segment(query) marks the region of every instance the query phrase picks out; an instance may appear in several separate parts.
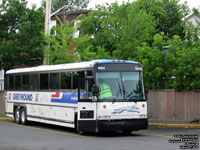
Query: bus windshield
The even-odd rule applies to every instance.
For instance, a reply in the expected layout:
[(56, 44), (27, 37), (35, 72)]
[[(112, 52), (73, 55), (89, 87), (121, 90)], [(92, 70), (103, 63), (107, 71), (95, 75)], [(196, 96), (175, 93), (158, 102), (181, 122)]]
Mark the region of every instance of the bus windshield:
[(96, 75), (96, 83), (100, 90), (99, 96), (99, 100), (135, 100), (133, 101), (139, 100), (143, 100), (145, 99), (144, 94), (143, 84), (142, 77), (142, 72), (97, 72)]

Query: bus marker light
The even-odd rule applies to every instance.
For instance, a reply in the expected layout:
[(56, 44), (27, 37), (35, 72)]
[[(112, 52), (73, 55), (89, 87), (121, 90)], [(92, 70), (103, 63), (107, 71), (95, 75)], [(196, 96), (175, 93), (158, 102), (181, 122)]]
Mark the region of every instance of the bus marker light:
[(145, 104), (142, 104), (143, 109), (145, 106)]
[(115, 60), (112, 61), (115, 62)]
[(106, 105), (103, 105), (103, 108), (106, 109)]

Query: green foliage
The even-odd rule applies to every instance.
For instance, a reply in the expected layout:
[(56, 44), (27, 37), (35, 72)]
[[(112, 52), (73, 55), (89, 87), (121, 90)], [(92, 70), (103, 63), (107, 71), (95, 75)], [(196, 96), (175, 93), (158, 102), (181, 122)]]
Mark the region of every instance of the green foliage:
[(144, 71), (144, 77), (145, 81), (149, 88), (156, 89), (169, 88), (170, 86), (168, 82), (171, 80), (171, 69), (175, 66), (174, 64), (174, 60), (171, 54), (172, 53), (167, 53), (163, 51), (163, 46), (167, 44), (164, 40), (164, 36), (163, 34), (161, 35), (156, 34), (154, 37), (153, 45), (152, 47), (144, 43), (143, 46), (137, 48), (138, 52), (137, 60), (141, 62), (142, 62)]
[(3, 0), (0, 6), (0, 51), (1, 55), (0, 60), (0, 68), (4, 68), (6, 70), (14, 67), (15, 66), (24, 66), (22, 65), (31, 66), (41, 64), (42, 60), (42, 51), (43, 51), (42, 47), (43, 37), (40, 32), (44, 30), (44, 13), (42, 8), (37, 9), (34, 7), (30, 9), (26, 6), (27, 2), (24, 0)]
[(143, 9), (146, 10), (147, 13), (153, 15), (157, 21), (156, 30), (157, 28), (158, 33), (159, 33), (163, 32), (168, 38), (172, 38), (174, 34), (175, 35), (179, 35), (183, 40), (184, 36), (184, 30), (183, 26), (182, 21), (181, 19), (189, 13), (189, 9), (187, 6), (187, 4), (179, 4), (179, 0), (137, 0), (135, 3), (137, 9), (139, 10)]
[[(96, 11), (91, 12), (88, 17), (84, 18), (81, 22), (81, 26), (83, 30), (83, 33), (92, 35), (94, 37), (85, 45), (92, 45), (91, 50), (92, 52), (99, 53), (98, 47), (101, 47), (111, 58), (122, 59), (134, 58), (137, 54), (136, 53), (136, 47), (140, 45), (143, 42), (152, 42), (152, 34), (156, 33), (155, 26), (155, 22), (153, 16), (147, 14), (144, 10), (136, 11), (133, 4), (127, 3), (120, 6), (116, 3), (105, 6), (98, 6)], [(103, 56), (100, 58), (104, 58)]]
[(187, 41), (183, 41), (178, 37), (174, 37), (170, 44), (170, 49), (171, 49), (177, 53), (175, 53), (176, 63), (176, 69), (173, 69), (174, 79), (173, 84), (172, 82), (173, 88), (180, 90), (184, 89), (189, 90), (200, 89), (200, 80), (199, 82), (200, 76), (200, 40), (193, 42), (191, 46), (187, 46)]
[[(72, 26), (75, 20), (71, 21), (72, 22), (66, 21), (66, 23), (64, 25), (61, 20), (57, 17), (58, 22), (59, 20), (59, 25), (53, 27), (51, 31), (51, 36), (45, 35), (44, 34), (46, 42), (50, 44), (49, 51), (49, 64), (56, 64), (69, 63), (79, 61), (79, 55), (77, 51), (77, 47), (82, 45), (83, 43), (88, 41), (90, 36), (86, 35), (76, 38), (74, 38), (72, 37), (74, 32), (77, 31), (78, 24), (76, 28)], [(86, 47), (86, 51), (88, 50)]]
[[(51, 6), (52, 10), (50, 11), (54, 12), (60, 8), (65, 5), (69, 5), (73, 6), (78, 7), (78, 9), (74, 9), (77, 10), (82, 10), (86, 8), (87, 8), (87, 6), (90, 0), (52, 0), (52, 8)], [(72, 7), (68, 7), (68, 8), (65, 9), (69, 11), (72, 11), (70, 10), (75, 10), (71, 8)]]
[[(155, 89), (174, 88), (178, 90), (191, 89), (200, 89), (199, 79), (200, 63), (199, 61), (200, 49), (199, 41), (200, 25), (194, 26), (190, 23), (183, 23), (185, 22), (181, 19), (190, 12), (186, 4), (179, 4), (179, 0), (138, 0), (132, 3), (124, 3), (120, 6), (116, 3), (104, 6), (98, 6), (96, 11), (91, 12), (88, 17), (83, 19), (81, 23), (83, 33), (87, 33), (93, 37), (82, 46), (90, 46), (85, 53), (89, 55), (81, 58), (84, 60), (90, 60), (94, 58), (102, 58), (125, 59), (133, 60), (142, 62), (144, 71), (144, 79), (149, 88)], [(163, 47), (168, 47), (168, 51), (163, 51)], [(199, 12), (194, 10), (197, 16), (199, 16)]]

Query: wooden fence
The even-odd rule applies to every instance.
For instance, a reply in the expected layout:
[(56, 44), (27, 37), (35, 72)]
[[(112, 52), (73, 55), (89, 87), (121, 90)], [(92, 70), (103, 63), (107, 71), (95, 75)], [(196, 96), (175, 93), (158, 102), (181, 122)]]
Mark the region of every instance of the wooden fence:
[(149, 91), (148, 100), (148, 115), (149, 119), (157, 120), (162, 121), (192, 121), (196, 118), (200, 118), (200, 91), (183, 91), (179, 92), (174, 90), (151, 90)]

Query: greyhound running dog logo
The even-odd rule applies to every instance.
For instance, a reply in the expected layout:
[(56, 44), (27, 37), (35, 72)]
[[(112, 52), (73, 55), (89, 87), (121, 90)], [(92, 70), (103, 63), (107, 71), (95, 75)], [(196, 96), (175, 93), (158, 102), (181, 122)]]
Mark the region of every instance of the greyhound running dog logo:
[(130, 112), (135, 112), (140, 113), (139, 108), (136, 106), (130, 106), (126, 107), (121, 107), (123, 108), (114, 109), (114, 113), (113, 111), (112, 114), (120, 114), (125, 111)]

